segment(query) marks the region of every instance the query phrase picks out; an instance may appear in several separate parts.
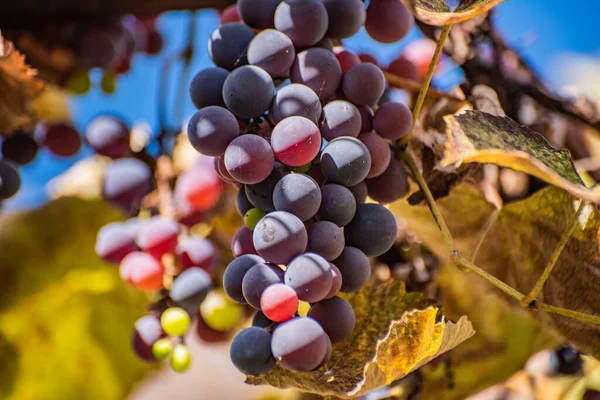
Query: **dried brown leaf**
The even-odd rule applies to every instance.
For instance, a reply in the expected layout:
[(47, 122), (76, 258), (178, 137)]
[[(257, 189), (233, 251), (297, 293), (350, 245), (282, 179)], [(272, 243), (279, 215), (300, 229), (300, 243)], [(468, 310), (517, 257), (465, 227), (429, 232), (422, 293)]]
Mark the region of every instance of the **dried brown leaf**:
[(488, 11), (495, 6), (506, 0), (462, 0), (454, 11), (452, 12), (444, 0), (402, 0), (416, 17), (423, 22), (430, 25), (440, 26), (462, 22), (468, 20)]

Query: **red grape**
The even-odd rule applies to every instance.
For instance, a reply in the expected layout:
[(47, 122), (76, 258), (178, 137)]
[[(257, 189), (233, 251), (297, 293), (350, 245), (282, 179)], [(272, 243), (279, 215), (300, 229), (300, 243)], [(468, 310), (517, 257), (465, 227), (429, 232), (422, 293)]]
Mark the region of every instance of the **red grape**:
[(157, 291), (163, 288), (163, 281), (164, 267), (160, 262), (150, 255), (140, 251), (128, 254), (122, 261), (120, 265), (120, 274), (122, 279), (130, 285), (136, 288), (146, 291)]
[(263, 292), (260, 299), (261, 310), (268, 319), (277, 322), (283, 322), (292, 318), (296, 312), (298, 307), (298, 298), (296, 292), (290, 287), (283, 284), (279, 283), (267, 287)]

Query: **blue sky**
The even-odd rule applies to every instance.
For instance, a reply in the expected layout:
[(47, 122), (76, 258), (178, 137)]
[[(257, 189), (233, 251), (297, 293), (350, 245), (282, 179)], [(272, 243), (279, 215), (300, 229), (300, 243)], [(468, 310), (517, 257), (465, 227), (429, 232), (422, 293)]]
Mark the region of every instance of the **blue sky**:
[[(498, 28), (508, 43), (519, 49), (521, 53), (550, 85), (560, 82), (561, 64), (568, 61), (564, 57), (566, 53), (577, 53), (600, 58), (600, 41), (597, 37), (597, 0), (581, 0), (568, 7), (564, 0), (508, 0), (496, 8), (496, 20)], [(84, 96), (73, 97), (70, 102), (73, 121), (80, 130), (96, 115), (106, 112), (120, 115), (129, 123), (145, 121), (157, 130), (159, 125), (157, 109), (158, 85), (163, 63), (184, 47), (191, 16), (191, 12), (170, 12), (160, 17), (158, 27), (165, 40), (165, 50), (158, 56), (135, 55), (130, 73), (119, 78), (117, 92), (109, 97), (96, 88)], [(20, 169), (24, 183), (19, 194), (5, 203), (5, 210), (11, 210), (35, 207), (46, 203), (45, 184), (80, 159), (91, 155), (90, 149), (84, 149), (76, 158), (60, 159), (42, 149), (34, 163)], [(206, 46), (209, 35), (218, 25), (218, 16), (215, 10), (204, 10), (197, 13), (195, 45), (195, 55), (192, 62), (192, 73), (211, 65)], [(372, 53), (384, 64), (393, 59), (410, 40), (420, 36), (415, 28), (405, 40), (397, 44), (389, 45), (378, 44), (370, 39), (363, 30), (345, 42), (345, 46), (354, 50)], [(177, 85), (181, 79), (181, 64), (175, 64), (167, 76), (170, 90), (166, 99), (170, 107), (168, 122), (171, 127), (176, 128), (195, 111), (186, 94), (183, 106), (179, 111), (175, 109)], [(93, 74), (92, 79), (100, 80), (100, 73)], [(449, 80), (456, 79), (454, 73)]]

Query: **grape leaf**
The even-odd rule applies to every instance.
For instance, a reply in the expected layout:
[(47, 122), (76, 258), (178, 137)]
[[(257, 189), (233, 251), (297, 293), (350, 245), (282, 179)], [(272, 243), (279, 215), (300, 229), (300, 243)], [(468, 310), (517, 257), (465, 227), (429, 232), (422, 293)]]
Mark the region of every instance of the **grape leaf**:
[(0, 94), (0, 124), (3, 134), (8, 134), (20, 129), (26, 129), (31, 128), (34, 122), (29, 107), (29, 102), (42, 92), (44, 88), (44, 83), (36, 77), (37, 72), (29, 67), (25, 62), (24, 56), (19, 53), (14, 47), (12, 42), (5, 40), (0, 31)]
[(600, 202), (600, 187), (590, 189), (586, 187), (576, 171), (568, 150), (558, 150), (551, 146), (542, 135), (525, 126), (520, 125), (507, 117), (498, 116), (476, 111), (466, 111), (465, 113), (446, 116), (448, 140), (442, 165), (445, 166), (456, 163), (467, 163), (474, 162), (494, 164), (524, 172), (537, 177), (555, 186), (561, 187), (573, 195), (588, 201)]
[(406, 293), (403, 282), (393, 281), (378, 286), (369, 285), (358, 293), (344, 297), (352, 304), (356, 314), (357, 322), (352, 336), (344, 342), (334, 346), (332, 358), (326, 366), (312, 373), (299, 373), (286, 370), (279, 366), (266, 375), (246, 378), (248, 384), (268, 384), (281, 388), (296, 388), (302, 391), (343, 398), (353, 398), (399, 379), (471, 337), (474, 333), (471, 323), (465, 318), (460, 318), (457, 323), (440, 321), (440, 310), (419, 293)]
[[(483, 237), (480, 249), (474, 261), (479, 266), (523, 293), (530, 291), (546, 266), (563, 232), (575, 217), (575, 209), (578, 202), (573, 196), (559, 188), (551, 187), (542, 190), (525, 200), (506, 205), (495, 215), (495, 209), (476, 188), (468, 185), (460, 185), (448, 197), (440, 200), (438, 204), (456, 241), (457, 249), (470, 259), (479, 241)], [(552, 273), (537, 299), (549, 304), (585, 313), (598, 315), (600, 308), (600, 293), (597, 289), (600, 270), (600, 253), (598, 249), (598, 230), (600, 226), (600, 214), (591, 206), (585, 206), (579, 218), (579, 224), (563, 250)], [(546, 325), (555, 327), (561, 335), (582, 350), (596, 357), (600, 357), (600, 326), (553, 314), (533, 312)], [(393, 207), (438, 255), (448, 260), (448, 253), (428, 211), (425, 207), (409, 207), (401, 202)], [(492, 222), (487, 233), (482, 230), (491, 218)]]
[(64, 197), (39, 210), (6, 216), (0, 219), (0, 359), (5, 367), (0, 371), (0, 396), (4, 399), (123, 399), (134, 384), (144, 376), (149, 367), (136, 359), (130, 348), (131, 331), (136, 318), (144, 314), (147, 298), (144, 294), (126, 287), (119, 277), (118, 269), (106, 265), (93, 253), (96, 231), (104, 224), (117, 218), (118, 214), (99, 201), (86, 201)]
[(415, 16), (416, 18), (429, 25), (440, 26), (462, 22), (475, 17), (487, 11), (506, 0), (462, 0), (454, 11), (452, 12), (444, 0), (402, 0)]

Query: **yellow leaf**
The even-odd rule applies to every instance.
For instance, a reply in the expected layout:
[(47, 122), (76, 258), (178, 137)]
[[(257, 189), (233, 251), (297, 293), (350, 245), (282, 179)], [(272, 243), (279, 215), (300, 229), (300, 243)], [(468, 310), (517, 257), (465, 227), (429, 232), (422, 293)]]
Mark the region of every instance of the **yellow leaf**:
[(454, 11), (452, 12), (444, 0), (402, 0), (415, 16), (417, 18), (423, 22), (430, 25), (440, 26), (462, 22), (475, 17), (487, 11), (506, 0), (462, 0)]
[(352, 336), (345, 341), (334, 346), (332, 358), (326, 366), (312, 373), (299, 373), (286, 370), (279, 366), (269, 373), (258, 377), (248, 377), (247, 382), (253, 384), (268, 384), (281, 388), (296, 388), (302, 391), (343, 398), (354, 398), (397, 380), (468, 339), (475, 333), (470, 323), (466, 318), (460, 318), (457, 323), (447, 322), (441, 317), (439, 308), (434, 306), (419, 293), (406, 293), (403, 282), (394, 281), (378, 286), (370, 285), (357, 293), (345, 297), (352, 304), (356, 314), (357, 322)]

